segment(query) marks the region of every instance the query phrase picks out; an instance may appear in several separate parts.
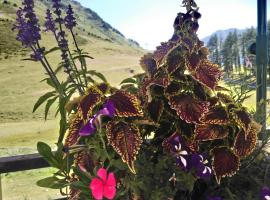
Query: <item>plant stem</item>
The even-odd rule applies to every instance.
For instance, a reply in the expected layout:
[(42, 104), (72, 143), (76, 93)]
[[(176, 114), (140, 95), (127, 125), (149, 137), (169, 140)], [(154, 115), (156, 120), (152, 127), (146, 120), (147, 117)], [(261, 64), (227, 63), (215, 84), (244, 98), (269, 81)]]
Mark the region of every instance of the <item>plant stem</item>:
[[(79, 59), (81, 64), (81, 69), (82, 69), (85, 82), (86, 88), (88, 84), (86, 74), (87, 70), (86, 66), (84, 66), (81, 60), (81, 58)], [(76, 48), (79, 55), (80, 57), (81, 55), (81, 51), (76, 40), (76, 38), (74, 34), (72, 29), (70, 30), (74, 43)]]

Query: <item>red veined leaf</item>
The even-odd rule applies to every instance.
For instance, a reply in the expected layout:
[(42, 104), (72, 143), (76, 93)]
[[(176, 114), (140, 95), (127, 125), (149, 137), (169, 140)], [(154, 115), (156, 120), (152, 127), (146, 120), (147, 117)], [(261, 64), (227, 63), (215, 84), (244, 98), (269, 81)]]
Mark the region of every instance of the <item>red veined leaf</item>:
[(71, 119), (69, 125), (68, 132), (65, 141), (65, 145), (63, 146), (69, 147), (74, 145), (78, 143), (77, 142), (79, 138), (80, 137), (79, 132), (83, 124), (83, 121), (79, 113), (78, 113), (72, 118)]
[(217, 95), (217, 96), (221, 102), (225, 103), (226, 104), (233, 103), (234, 102), (233, 98), (226, 94), (218, 92)]
[(196, 124), (194, 132), (195, 132), (195, 140), (202, 141), (206, 141), (220, 139), (226, 138), (228, 136), (229, 132), (228, 128), (223, 127), (223, 126), (211, 124)]
[(199, 55), (200, 54), (192, 53), (188, 58), (187, 60), (188, 68), (190, 71), (193, 71), (199, 66), (201, 59)]
[(175, 49), (168, 54), (167, 59), (167, 70), (169, 74), (173, 73), (174, 72), (178, 69), (181, 69), (183, 72), (185, 69), (185, 61), (180, 50), (177, 48)]
[(161, 116), (164, 109), (164, 104), (162, 100), (158, 99), (154, 99), (149, 103), (148, 103), (147, 107), (147, 111), (149, 116), (153, 121), (158, 122)]
[(217, 107), (213, 107), (202, 117), (201, 121), (206, 124), (212, 124), (225, 125), (229, 122), (229, 118), (227, 112), (223, 107), (219, 106)]
[(208, 110), (209, 103), (205, 101), (201, 101), (196, 99), (190, 94), (180, 94), (178, 95), (169, 97), (169, 103), (172, 109), (176, 110), (177, 113), (180, 118), (188, 123), (199, 123), (201, 118)]
[(145, 55), (141, 58), (140, 63), (140, 64), (142, 68), (148, 75), (153, 76), (156, 70), (157, 70), (157, 66), (156, 62), (153, 58), (153, 54), (149, 53)]
[(114, 149), (121, 157), (123, 161), (123, 162), (127, 164), (132, 173), (136, 173), (135, 171), (134, 162), (136, 159), (136, 154), (137, 156), (139, 150), (142, 143), (142, 139), (140, 133), (138, 129), (135, 125), (129, 124), (122, 121), (112, 121), (107, 124), (107, 138), (109, 143)]
[(183, 40), (181, 41), (183, 46), (186, 47), (190, 54), (191, 52), (192, 54), (193, 48), (194, 50), (195, 45), (192, 39), (193, 38), (185, 37), (181, 39)]
[(79, 166), (79, 168), (83, 171), (88, 171), (94, 168), (96, 163), (94, 163), (89, 152), (85, 151), (81, 151), (73, 157), (75, 157), (74, 163), (75, 161), (75, 166)]
[(213, 158), (212, 166), (216, 179), (217, 183), (220, 184), (221, 178), (223, 178), (227, 176), (232, 176), (239, 170), (240, 162), (240, 158), (236, 155), (229, 149), (226, 147), (217, 147), (212, 150)]
[(244, 129), (245, 133), (248, 133), (251, 126), (251, 116), (246, 111), (242, 110), (234, 110), (235, 117), (234, 115), (234, 117), (237, 123), (240, 127)]
[(201, 61), (199, 65), (193, 73), (192, 73), (195, 78), (208, 87), (212, 89), (215, 89), (215, 87), (217, 84), (221, 76), (221, 72), (217, 64), (215, 64), (205, 59)]
[(181, 82), (180, 84), (178, 81), (172, 81), (167, 87), (165, 91), (166, 95), (170, 95), (168, 96), (179, 94), (182, 88)]
[(82, 98), (79, 104), (78, 112), (80, 113), (85, 122), (94, 114), (92, 113), (95, 106), (96, 106), (100, 103), (101, 103), (103, 95), (101, 91), (95, 87), (92, 87), (87, 90), (87, 94), (84, 96)]
[(145, 79), (141, 88), (140, 89), (141, 95), (148, 97), (148, 100), (150, 103), (151, 99), (152, 99), (150, 90), (151, 86), (159, 86), (163, 88), (167, 87), (167, 86), (169, 82), (168, 78), (155, 78), (157, 79), (151, 78), (153, 79)]
[(116, 115), (120, 117), (139, 117), (143, 116), (143, 114), (139, 100), (135, 95), (128, 92), (126, 91), (121, 90), (117, 91), (111, 96), (109, 98), (112, 102), (113, 103), (116, 110)]
[(251, 124), (251, 128), (249, 129), (248, 133), (245, 133), (243, 129), (240, 130), (235, 139), (234, 144), (234, 153), (240, 157), (245, 157), (251, 154), (254, 149), (255, 149), (256, 145), (258, 132), (259, 132), (261, 127), (256, 122), (252, 122)]
[(164, 58), (168, 53), (168, 52), (176, 45), (171, 42), (162, 42), (160, 46), (159, 45), (155, 51), (154, 50), (153, 57), (156, 62), (158, 67), (164, 62)]

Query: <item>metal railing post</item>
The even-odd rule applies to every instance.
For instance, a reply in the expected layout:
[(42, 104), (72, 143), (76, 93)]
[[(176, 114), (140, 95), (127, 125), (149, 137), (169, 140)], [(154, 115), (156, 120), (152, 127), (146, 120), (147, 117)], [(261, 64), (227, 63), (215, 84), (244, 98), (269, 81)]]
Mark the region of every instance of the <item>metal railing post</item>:
[(268, 50), (267, 29), (267, 21), (266, 10), (267, 4), (266, 0), (257, 0), (257, 23), (256, 54), (256, 61), (257, 67), (256, 78), (257, 82), (256, 101), (256, 112), (257, 120), (263, 125), (261, 139), (264, 139), (266, 136), (265, 129), (266, 131), (266, 108), (267, 80), (267, 76), (268, 54)]

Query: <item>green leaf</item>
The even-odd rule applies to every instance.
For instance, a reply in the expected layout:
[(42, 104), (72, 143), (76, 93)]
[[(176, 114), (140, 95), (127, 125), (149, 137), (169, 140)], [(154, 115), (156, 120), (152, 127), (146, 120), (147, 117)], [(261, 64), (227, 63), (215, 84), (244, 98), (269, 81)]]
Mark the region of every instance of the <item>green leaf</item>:
[(82, 171), (77, 167), (78, 168), (73, 168), (74, 173), (79, 177), (80, 177), (80, 179), (84, 184), (89, 185), (91, 181), (91, 175), (86, 173)]
[(87, 58), (94, 59), (94, 58), (90, 56), (85, 54), (83, 54), (73, 57), (74, 60), (82, 58)]
[(55, 102), (58, 97), (59, 96), (57, 96), (53, 98), (48, 100), (46, 105), (45, 108), (45, 120), (47, 120), (48, 113), (50, 108), (54, 102)]
[(54, 177), (49, 177), (42, 179), (38, 181), (37, 180), (37, 185), (40, 187), (42, 187), (54, 189), (60, 189), (65, 187), (69, 184), (68, 183), (65, 179), (57, 179), (59, 178), (52, 176)]
[(90, 194), (89, 184), (87, 185), (86, 185), (80, 181), (75, 182), (71, 183), (70, 187), (71, 185), (71, 189), (72, 188), (80, 190), (85, 193), (88, 194)]
[(40, 155), (43, 156), (43, 157), (51, 166), (59, 169), (59, 164), (55, 158), (50, 147), (50, 146), (43, 142), (38, 142), (37, 145), (37, 149)]
[(44, 55), (48, 55), (48, 54), (58, 50), (60, 50), (60, 48), (58, 47), (54, 47), (49, 50), (44, 52)]
[(95, 76), (99, 78), (104, 82), (108, 82), (107, 81), (104, 75), (103, 74), (98, 72), (94, 70), (89, 70), (91, 71), (87, 71), (87, 74), (89, 74), (93, 76)]
[(126, 78), (128, 79), (124, 79), (120, 84), (120, 85), (130, 83), (137, 84), (137, 81), (133, 78)]
[(52, 92), (49, 92), (40, 97), (37, 102), (36, 102), (34, 106), (33, 111), (34, 112), (48, 99), (53, 96), (55, 96), (56, 92), (55, 94), (55, 91), (50, 91)]
[(65, 98), (60, 98), (59, 101), (59, 111), (61, 116), (60, 123), (60, 128), (59, 132), (58, 143), (62, 143), (62, 142), (64, 138), (64, 136), (68, 126), (67, 127), (66, 113), (67, 113), (65, 109), (65, 106), (66, 102)]

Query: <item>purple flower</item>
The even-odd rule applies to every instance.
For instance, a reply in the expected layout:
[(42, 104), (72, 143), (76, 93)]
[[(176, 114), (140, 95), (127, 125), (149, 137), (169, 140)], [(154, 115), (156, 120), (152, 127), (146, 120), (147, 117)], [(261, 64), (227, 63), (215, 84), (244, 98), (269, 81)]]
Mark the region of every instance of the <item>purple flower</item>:
[(172, 135), (167, 141), (170, 147), (171, 147), (170, 150), (173, 155), (176, 159), (176, 164), (184, 170), (187, 170), (188, 168), (188, 150), (185, 145), (183, 139), (179, 134), (176, 133)]
[(33, 0), (24, 0), (22, 4), (24, 5), (24, 7), (19, 9), (16, 14), (17, 16), (16, 21), (13, 28), (18, 30), (17, 39), (19, 41), (21, 41), (24, 46), (28, 47), (32, 47), (37, 44), (37, 42), (41, 39), (40, 30), (37, 17), (36, 16), (33, 7), (34, 9), (34, 4)]
[(61, 18), (61, 3), (60, 5), (61, 1), (62, 0), (52, 0), (54, 11), (55, 15), (56, 14), (58, 18), (56, 21), (60, 23), (64, 22), (63, 21)]
[(66, 29), (67, 28), (71, 30), (77, 25), (76, 20), (75, 22), (76, 18), (74, 17), (74, 13), (72, 8), (70, 4), (68, 7), (67, 14), (64, 20), (65, 22)]
[(267, 187), (263, 187), (261, 191), (260, 192), (260, 199), (263, 200), (270, 200), (270, 189)]
[(87, 123), (87, 124), (80, 129), (79, 134), (81, 136), (89, 136), (96, 132), (97, 128), (101, 126), (101, 117), (104, 116), (113, 117), (115, 113), (115, 108), (112, 102), (110, 101), (108, 101), (103, 107), (103, 108), (94, 115)]
[(38, 48), (40, 49), (35, 50), (33, 54), (31, 54), (31, 58), (37, 61), (42, 60), (44, 54), (43, 54), (45, 50), (44, 46), (43, 48)]
[(48, 9), (47, 10), (46, 15), (45, 19), (46, 17), (45, 23), (45, 27), (46, 27), (45, 31), (47, 32), (48, 31), (52, 31), (54, 34), (56, 31), (56, 29), (54, 21), (52, 15), (51, 11)]
[(199, 154), (195, 153), (197, 154), (193, 154), (191, 158), (191, 166), (195, 169), (196, 173), (197, 176), (201, 178), (210, 178), (210, 177), (212, 173), (211, 167), (207, 166), (208, 162), (208, 160), (207, 160), (202, 156), (204, 155)]

